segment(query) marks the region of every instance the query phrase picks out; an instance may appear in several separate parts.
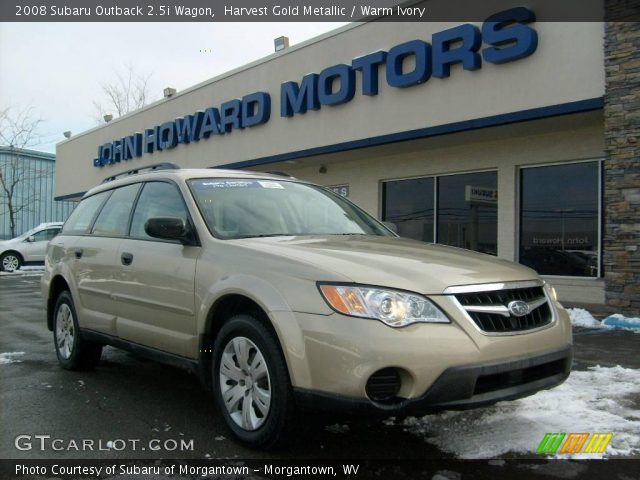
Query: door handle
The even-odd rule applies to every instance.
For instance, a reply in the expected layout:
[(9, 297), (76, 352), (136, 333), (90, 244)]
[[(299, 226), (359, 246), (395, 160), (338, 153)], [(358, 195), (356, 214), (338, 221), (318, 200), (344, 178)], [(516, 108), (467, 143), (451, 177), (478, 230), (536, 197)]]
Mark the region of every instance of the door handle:
[(127, 266), (132, 264), (133, 260), (133, 254), (127, 252), (123, 252), (121, 256), (121, 260), (122, 264)]
[(80, 249), (75, 249), (74, 253), (76, 258), (79, 259), (83, 256), (83, 249), (82, 249), (78, 248)]

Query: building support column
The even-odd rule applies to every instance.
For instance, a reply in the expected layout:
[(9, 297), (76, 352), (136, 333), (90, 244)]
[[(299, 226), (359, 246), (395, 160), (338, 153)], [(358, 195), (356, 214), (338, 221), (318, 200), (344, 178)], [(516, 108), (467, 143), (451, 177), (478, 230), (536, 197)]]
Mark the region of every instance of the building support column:
[(605, 124), (604, 210), (604, 268), (606, 304), (614, 310), (632, 315), (640, 315), (640, 94), (640, 18), (636, 12), (640, 11), (640, 0), (606, 0), (607, 21), (605, 27), (605, 104), (604, 108)]

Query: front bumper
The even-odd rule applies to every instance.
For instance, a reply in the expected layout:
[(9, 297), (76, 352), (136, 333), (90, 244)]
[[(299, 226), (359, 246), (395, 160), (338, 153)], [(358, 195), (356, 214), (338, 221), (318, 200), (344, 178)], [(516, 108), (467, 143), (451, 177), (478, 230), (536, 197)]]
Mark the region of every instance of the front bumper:
[(416, 398), (400, 399), (396, 402), (384, 403), (377, 403), (365, 398), (354, 398), (301, 388), (294, 388), (294, 394), (299, 407), (306, 409), (327, 411), (346, 414), (421, 415), (443, 410), (458, 410), (474, 408), (490, 405), (502, 400), (513, 400), (531, 395), (541, 390), (554, 387), (562, 383), (569, 376), (572, 359), (572, 350), (570, 346), (560, 350), (533, 357), (529, 356), (496, 363), (479, 364), (447, 368), (424, 394)]

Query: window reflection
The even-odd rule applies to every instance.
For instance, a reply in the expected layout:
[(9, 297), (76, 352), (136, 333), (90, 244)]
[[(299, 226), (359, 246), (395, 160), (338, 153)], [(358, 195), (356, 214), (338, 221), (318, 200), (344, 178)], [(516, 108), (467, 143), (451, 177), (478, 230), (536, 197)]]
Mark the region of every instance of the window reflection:
[(598, 187), (600, 162), (581, 163), (530, 168), (522, 169), (521, 177), (520, 263), (531, 267), (541, 274), (571, 276), (581, 276), (594, 277), (598, 275), (598, 257), (599, 241), (598, 228), (599, 198)]
[(400, 236), (433, 243), (434, 237), (434, 178), (421, 178), (386, 182), (383, 186), (383, 219), (396, 225)]
[(438, 242), (449, 245), (495, 255), (497, 254), (497, 172), (492, 172), (475, 173), (443, 176), (438, 178)]
[(497, 172), (481, 172), (385, 182), (383, 189), (383, 219), (397, 225), (399, 236), (432, 242), (434, 238), (435, 213), (434, 208), (434, 189), (437, 185), (437, 231), (438, 243), (445, 244), (492, 254), (497, 254)]

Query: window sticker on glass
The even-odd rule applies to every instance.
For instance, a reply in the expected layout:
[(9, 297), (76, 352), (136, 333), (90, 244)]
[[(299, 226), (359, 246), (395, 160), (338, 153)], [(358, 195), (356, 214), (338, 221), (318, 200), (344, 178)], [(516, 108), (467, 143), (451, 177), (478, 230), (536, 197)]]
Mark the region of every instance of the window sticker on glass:
[(255, 181), (233, 180), (209, 180), (205, 181), (197, 181), (192, 184), (198, 189), (206, 189), (229, 188), (258, 188), (259, 185)]
[(285, 188), (279, 183), (274, 181), (258, 181), (258, 183), (264, 188), (277, 189), (281, 189)]

